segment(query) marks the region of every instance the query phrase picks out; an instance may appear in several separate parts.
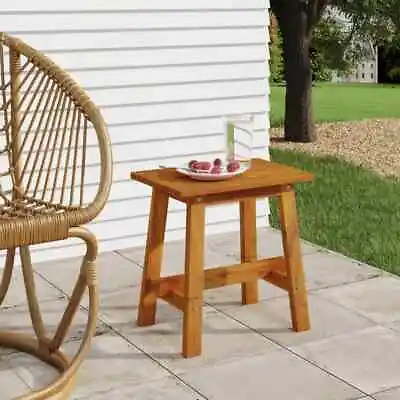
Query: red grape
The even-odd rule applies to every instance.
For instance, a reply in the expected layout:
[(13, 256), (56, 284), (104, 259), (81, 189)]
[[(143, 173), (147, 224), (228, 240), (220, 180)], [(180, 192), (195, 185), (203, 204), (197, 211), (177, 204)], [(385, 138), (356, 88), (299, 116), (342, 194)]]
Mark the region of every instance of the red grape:
[(233, 160), (228, 163), (227, 170), (228, 172), (232, 173), (236, 171), (240, 168), (240, 162), (236, 160)]
[(210, 162), (206, 161), (199, 161), (195, 163), (192, 168), (203, 171), (209, 171), (212, 165)]
[(197, 162), (197, 160), (192, 160), (188, 163), (188, 167), (190, 168), (194, 168), (194, 166)]
[(210, 173), (211, 171), (211, 174), (220, 174), (221, 172), (221, 168), (219, 166), (215, 166), (211, 169)]
[(215, 165), (213, 166), (220, 167), (221, 167), (222, 163), (221, 159), (220, 158), (216, 158), (213, 163)]

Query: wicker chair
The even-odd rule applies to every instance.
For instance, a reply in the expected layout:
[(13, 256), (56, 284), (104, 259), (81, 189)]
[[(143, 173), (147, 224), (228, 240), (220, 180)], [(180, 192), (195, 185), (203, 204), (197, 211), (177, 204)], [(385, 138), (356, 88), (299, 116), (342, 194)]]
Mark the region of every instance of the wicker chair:
[[(13, 332), (0, 332), (0, 346), (11, 348), (28, 353), (53, 366), (60, 371), (59, 377), (47, 387), (27, 393), (17, 399), (31, 400), (53, 398), (62, 399), (67, 398), (73, 388), (77, 371), (89, 349), (91, 340), (95, 332), (98, 306), (95, 260), (97, 255), (97, 242), (95, 236), (82, 226), (97, 217), (108, 199), (112, 178), (112, 161), (111, 148), (106, 127), (99, 111), (73, 79), (49, 59), (20, 40), (0, 32), (0, 142), (0, 167), (5, 170), (0, 174), (0, 249), (7, 251), (0, 289), (0, 306), (3, 301), (10, 285), (17, 247), (19, 251), (27, 298), (34, 334), (30, 335)], [(79, 238), (85, 242), (87, 251), (82, 263), (80, 273), (65, 311), (54, 333), (50, 335), (45, 328), (36, 294), (29, 246), (37, 244), (68, 239)], [(76, 356), (70, 361), (60, 349), (87, 287), (89, 291), (89, 317), (81, 344)], [(97, 165), (98, 176), (93, 179), (93, 171)]]

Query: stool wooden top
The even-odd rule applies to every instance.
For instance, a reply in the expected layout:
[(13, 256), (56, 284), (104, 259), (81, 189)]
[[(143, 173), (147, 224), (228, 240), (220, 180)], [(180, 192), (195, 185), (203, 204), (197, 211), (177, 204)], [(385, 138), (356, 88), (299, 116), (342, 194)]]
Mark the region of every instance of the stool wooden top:
[(227, 180), (212, 182), (206, 182), (196, 181), (180, 174), (173, 168), (147, 170), (131, 172), (131, 179), (141, 182), (150, 186), (167, 192), (173, 197), (181, 201), (186, 202), (196, 198), (201, 198), (205, 201), (208, 196), (223, 195), (231, 196), (233, 201), (235, 193), (257, 191), (261, 194), (260, 190), (264, 189), (288, 186), (301, 182), (307, 182), (312, 180), (312, 174), (289, 166), (256, 158), (252, 160), (251, 168), (242, 174)]

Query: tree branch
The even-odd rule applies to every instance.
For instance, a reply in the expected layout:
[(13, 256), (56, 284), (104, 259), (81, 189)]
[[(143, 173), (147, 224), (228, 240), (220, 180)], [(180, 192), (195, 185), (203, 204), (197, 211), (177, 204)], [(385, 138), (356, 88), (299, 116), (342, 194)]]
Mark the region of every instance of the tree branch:
[(270, 0), (270, 7), (272, 11), (275, 15), (277, 17), (282, 17), (282, 16), (284, 13), (283, 1), (281, 0)]
[(331, 2), (331, 0), (308, 0), (307, 9), (307, 35), (310, 36), (314, 27), (319, 21), (321, 18), (323, 13), (326, 8)]

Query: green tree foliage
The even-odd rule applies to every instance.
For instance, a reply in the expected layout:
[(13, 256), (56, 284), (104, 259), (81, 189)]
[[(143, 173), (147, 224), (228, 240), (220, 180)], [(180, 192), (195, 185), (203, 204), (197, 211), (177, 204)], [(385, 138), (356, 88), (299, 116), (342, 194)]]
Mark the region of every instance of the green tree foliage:
[(311, 41), (310, 50), (310, 55), (314, 79), (323, 81), (331, 79), (332, 71), (336, 71), (340, 75), (346, 75), (364, 58), (370, 56), (370, 52), (371, 48), (367, 38), (367, 41), (357, 33), (353, 32), (330, 13), (326, 13), (315, 27)]
[(278, 30), (275, 36), (273, 41), (270, 46), (270, 78), (271, 82), (276, 83), (281, 83), (284, 78), (283, 56), (282, 45), (282, 39), (280, 31)]

